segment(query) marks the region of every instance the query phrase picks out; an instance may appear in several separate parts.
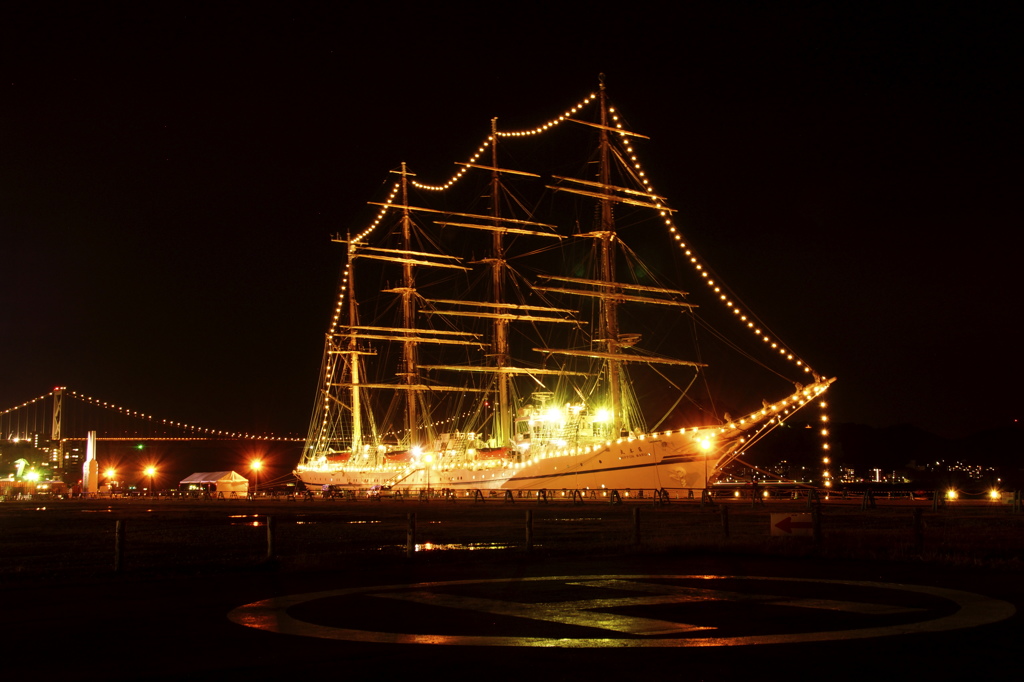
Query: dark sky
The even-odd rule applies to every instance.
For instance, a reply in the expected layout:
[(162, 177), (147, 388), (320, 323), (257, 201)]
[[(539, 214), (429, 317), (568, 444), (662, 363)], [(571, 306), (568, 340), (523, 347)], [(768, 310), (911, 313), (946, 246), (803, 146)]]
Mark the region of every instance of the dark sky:
[(388, 4), (387, 10), (343, 8), (342, 3), (177, 3), (32, 3), (0, 10), (0, 277), (0, 409), (62, 386), (164, 418), (227, 430), (305, 433), (343, 252), (328, 236), (366, 226), (389, 170), (406, 160), (424, 179), (444, 179), (486, 133), (491, 116), (524, 127), (546, 120), (595, 89), (599, 72), (632, 128), (653, 138), (641, 151), (656, 185), (678, 209), (677, 221), (716, 269), (771, 328), (826, 374), (839, 376), (832, 395), (835, 420), (883, 426), (907, 422), (952, 437), (1012, 421), (1024, 412), (1021, 395), (1021, 103), (1019, 14), (995, 4), (899, 3), (866, 11), (852, 3), (683, 3), (672, 11), (637, 5), (602, 14), (592, 2), (571, 12), (562, 5), (519, 3), (489, 17), (484, 5)]

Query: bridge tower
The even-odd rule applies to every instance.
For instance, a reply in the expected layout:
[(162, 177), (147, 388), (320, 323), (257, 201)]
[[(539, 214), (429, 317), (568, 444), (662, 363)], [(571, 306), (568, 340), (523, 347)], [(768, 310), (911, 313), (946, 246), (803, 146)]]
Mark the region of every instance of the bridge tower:
[(62, 414), (63, 392), (66, 387), (57, 387), (53, 392), (53, 408), (51, 428), (51, 441), (56, 452), (57, 456), (57, 468), (62, 469), (64, 465), (64, 457), (62, 437)]

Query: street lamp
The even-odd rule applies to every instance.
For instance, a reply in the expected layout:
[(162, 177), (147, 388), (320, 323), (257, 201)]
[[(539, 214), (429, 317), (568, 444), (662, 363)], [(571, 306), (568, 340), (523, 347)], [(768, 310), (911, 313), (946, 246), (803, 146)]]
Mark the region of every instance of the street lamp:
[(704, 472), (705, 476), (704, 485), (705, 491), (709, 490), (708, 479), (708, 459), (711, 455), (712, 442), (706, 438), (700, 442), (701, 447), (704, 451)]
[(259, 472), (262, 466), (262, 460), (257, 459), (250, 462), (250, 467), (253, 472), (254, 476), (254, 495), (258, 493), (258, 478)]
[(427, 478), (427, 491), (428, 497), (430, 494), (430, 473), (433, 461), (433, 456), (431, 453), (427, 453), (424, 457), (424, 461), (426, 466)]
[(114, 493), (116, 470), (112, 467), (105, 470), (104, 474), (107, 479), (108, 494), (113, 497)]
[(146, 476), (150, 479), (150, 488), (149, 493), (152, 497), (154, 493), (154, 479), (157, 472), (155, 466), (148, 466), (144, 472)]

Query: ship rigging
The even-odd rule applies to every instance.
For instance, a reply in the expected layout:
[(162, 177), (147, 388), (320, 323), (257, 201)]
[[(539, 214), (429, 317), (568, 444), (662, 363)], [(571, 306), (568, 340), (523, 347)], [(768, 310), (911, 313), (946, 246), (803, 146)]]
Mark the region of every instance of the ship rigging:
[[(737, 301), (683, 238), (667, 199), (654, 191), (633, 146), (647, 138), (629, 130), (609, 101), (603, 82), (599, 91), (535, 130), (506, 131), (492, 118), (489, 135), (444, 185), (422, 184), (404, 163), (370, 227), (335, 239), (348, 250), (343, 280), (325, 351), (311, 425), (296, 474), (306, 486), (494, 488), (704, 488), (726, 463), (824, 392), (833, 381), (817, 374)], [(693, 286), (708, 294), (727, 319), (715, 321), (674, 278), (686, 271), (695, 274)], [(551, 159), (582, 141), (596, 149), (571, 173)], [(720, 381), (739, 378), (737, 389), (716, 394)], [(737, 357), (753, 368), (752, 376), (739, 376)], [(782, 378), (783, 391), (765, 387)], [(735, 420), (723, 407), (728, 406), (742, 416)], [(738, 330), (746, 342), (728, 340)]]

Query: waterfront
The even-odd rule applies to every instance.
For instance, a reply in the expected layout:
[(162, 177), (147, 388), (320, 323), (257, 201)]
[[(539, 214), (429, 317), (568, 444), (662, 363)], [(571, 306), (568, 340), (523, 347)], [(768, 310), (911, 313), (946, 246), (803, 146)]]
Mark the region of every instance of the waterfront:
[[(838, 498), (821, 502), (822, 539), (769, 536), (771, 513), (808, 513), (806, 502), (731, 500), (702, 508), (698, 501), (655, 506), (652, 500), (605, 503), (468, 501), (212, 500), (138, 498), (4, 502), (0, 509), (0, 597), (15, 618), (7, 644), (17, 653), (6, 672), (27, 679), (179, 679), (197, 672), (263, 680), (296, 674), (422, 674), (424, 662), (446, 669), (454, 660), (499, 680), (526, 674), (590, 676), (657, 674), (678, 665), (683, 647), (687, 673), (700, 679), (733, 679), (763, 670), (787, 670), (796, 680), (826, 674), (840, 664), (846, 676), (876, 674), (893, 665), (936, 679), (1011, 669), (1020, 635), (1020, 570), (1024, 547), (1024, 516), (999, 503), (953, 503), (936, 510), (911, 500), (881, 501), (871, 510), (856, 500)], [(124, 530), (122, 571), (113, 570), (118, 520)], [(518, 663), (495, 670), (496, 646), (504, 648)], [(268, 515), (275, 530), (274, 559), (266, 562)], [(672, 634), (622, 631), (667, 622)], [(943, 624), (982, 606), (978, 622)], [(413, 557), (405, 556), (411, 514), (416, 520)], [(958, 651), (952, 662), (919, 653), (938, 649)], [(526, 551), (526, 514), (533, 516), (533, 550)], [(90, 630), (84, 637), (63, 635), (68, 625)], [(49, 665), (55, 647), (71, 665)], [(914, 537), (915, 510), (922, 522), (921, 544)], [(874, 656), (862, 656), (867, 636)], [(735, 646), (752, 656), (737, 660)]]
[[(658, 505), (651, 499), (621, 503), (554, 501), (545, 505), (532, 501), (394, 501), (265, 498), (213, 500), (136, 498), (7, 502), (0, 506), (5, 531), (0, 539), (0, 575), (21, 579), (99, 575), (114, 572), (115, 544), (122, 542), (122, 572), (205, 572), (267, 565), (268, 516), (274, 524), (271, 567), (285, 571), (326, 570), (355, 562), (403, 562), (409, 551), (410, 516), (414, 521), (413, 555), (417, 561), (465, 561), (521, 554), (556, 555), (674, 554), (699, 552), (880, 561), (906, 561), (1019, 569), (1024, 563), (1024, 516), (1000, 502), (959, 501), (936, 508), (911, 500), (879, 500), (874, 508), (864, 508), (862, 500), (838, 498), (822, 501), (815, 512), (806, 503), (780, 499), (754, 505), (749, 499), (728, 498), (704, 507), (697, 500)], [(772, 514), (817, 514), (821, 537), (772, 537)], [(122, 523), (122, 540), (116, 538), (118, 522)]]

